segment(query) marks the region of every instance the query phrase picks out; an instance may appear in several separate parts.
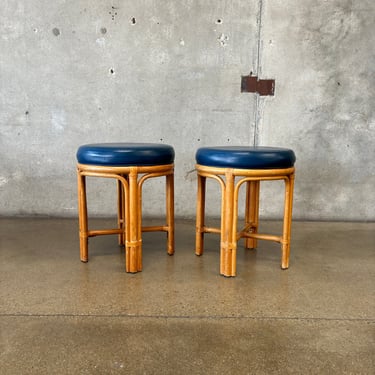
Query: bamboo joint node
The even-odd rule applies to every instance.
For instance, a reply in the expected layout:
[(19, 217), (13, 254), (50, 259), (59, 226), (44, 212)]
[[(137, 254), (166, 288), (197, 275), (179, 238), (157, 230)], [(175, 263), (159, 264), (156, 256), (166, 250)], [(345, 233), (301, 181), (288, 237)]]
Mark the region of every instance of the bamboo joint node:
[(129, 247), (137, 247), (142, 245), (142, 240), (138, 240), (136, 241), (126, 241), (126, 246)]
[(231, 250), (231, 251), (235, 249), (236, 249), (237, 246), (236, 243), (230, 242), (221, 242), (220, 245), (221, 243), (221, 248), (227, 250)]

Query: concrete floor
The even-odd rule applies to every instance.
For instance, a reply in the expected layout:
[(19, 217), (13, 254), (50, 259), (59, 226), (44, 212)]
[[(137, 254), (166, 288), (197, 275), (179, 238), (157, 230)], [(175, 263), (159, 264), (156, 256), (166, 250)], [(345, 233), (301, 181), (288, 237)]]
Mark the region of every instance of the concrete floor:
[[(90, 261), (86, 264), (79, 262), (77, 221), (65, 219), (2, 219), (0, 225), (0, 374), (322, 374), (375, 374), (375, 223), (339, 223), (297, 222), (293, 223), (291, 263), (288, 271), (281, 271), (279, 245), (260, 241), (258, 251), (246, 251), (240, 246), (238, 253), (238, 276), (232, 279), (219, 276), (218, 235), (206, 235), (206, 253), (201, 257), (194, 256), (194, 221), (176, 221), (176, 254), (171, 258), (164, 250), (164, 233), (144, 233), (143, 273), (125, 274), (123, 250), (117, 246), (116, 235), (90, 238)], [(268, 222), (263, 225), (264, 230), (276, 231), (280, 223)], [(108, 220), (95, 220), (94, 226), (108, 225)]]

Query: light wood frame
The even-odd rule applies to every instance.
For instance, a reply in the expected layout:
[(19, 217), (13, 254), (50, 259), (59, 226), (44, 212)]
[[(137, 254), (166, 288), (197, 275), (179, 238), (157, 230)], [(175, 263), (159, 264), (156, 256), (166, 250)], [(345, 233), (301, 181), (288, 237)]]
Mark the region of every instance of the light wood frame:
[[(258, 240), (268, 240), (280, 243), (282, 252), (281, 263), (281, 268), (286, 270), (289, 266), (290, 244), (295, 168), (279, 169), (265, 169), (255, 170), (224, 168), (205, 166), (197, 164), (196, 167), (198, 178), (197, 203), (196, 226), (196, 255), (203, 255), (204, 239), (204, 233), (217, 233), (221, 235), (220, 252), (220, 274), (227, 276), (236, 276), (236, 261), (237, 241), (241, 238), (245, 238), (245, 248), (256, 248)], [(281, 236), (258, 233), (259, 217), (259, 203), (260, 181), (271, 181), (274, 180), (285, 180), (283, 231)], [(206, 178), (211, 178), (219, 182), (221, 189), (221, 227), (219, 228), (205, 226), (205, 210)], [(239, 188), (246, 182), (245, 226), (242, 230), (237, 230)]]
[[(142, 232), (163, 231), (167, 233), (167, 252), (170, 256), (174, 254), (174, 164), (150, 166), (113, 167), (81, 164), (77, 163), (78, 190), (79, 226), (80, 248), (80, 258), (82, 262), (88, 262), (88, 238), (100, 235), (118, 234), (119, 238), (119, 244), (125, 246), (126, 264), (126, 272), (135, 273), (142, 270)], [(93, 230), (88, 230), (86, 182), (86, 176), (93, 177), (116, 178), (118, 182), (118, 228), (113, 229)], [(146, 179), (166, 176), (166, 224), (159, 226), (142, 226), (142, 186)]]

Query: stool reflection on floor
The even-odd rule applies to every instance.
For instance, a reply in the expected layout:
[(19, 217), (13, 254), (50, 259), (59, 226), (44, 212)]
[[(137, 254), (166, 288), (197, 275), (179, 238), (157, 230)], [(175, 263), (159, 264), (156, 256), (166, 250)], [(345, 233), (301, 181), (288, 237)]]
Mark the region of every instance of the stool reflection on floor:
[[(288, 149), (268, 147), (222, 146), (224, 147), (204, 147), (197, 150), (196, 155), (196, 167), (198, 178), (196, 227), (196, 247), (195, 251), (197, 255), (203, 255), (204, 233), (217, 233), (221, 234), (220, 253), (220, 274), (227, 276), (236, 276), (236, 259), (237, 241), (241, 238), (245, 238), (245, 248), (256, 248), (258, 239), (274, 241), (281, 243), (282, 256), (281, 261), (281, 269), (289, 268), (290, 239), (293, 197), (294, 177), (295, 170), (294, 165), (296, 159), (293, 151)], [(260, 181), (271, 181), (274, 180), (285, 180), (284, 210), (283, 221), (283, 232), (281, 236), (258, 233), (259, 211), (259, 201)], [(205, 227), (205, 205), (206, 181), (207, 177), (218, 181), (221, 187), (221, 228)], [(241, 230), (237, 231), (238, 205), (238, 198), (240, 187), (246, 182), (245, 227)]]
[[(174, 149), (168, 145), (148, 143), (104, 143), (84, 145), (79, 148), (77, 152), (78, 198), (79, 210), (80, 257), (82, 262), (88, 262), (88, 238), (100, 235), (119, 234), (119, 245), (125, 245), (126, 263), (126, 271), (134, 273), (142, 270), (142, 232), (151, 231), (163, 231), (167, 233), (167, 253), (171, 256), (174, 252)], [(86, 185), (86, 176), (95, 177), (113, 178), (118, 180), (118, 228), (113, 229), (93, 230), (88, 229)], [(146, 179), (166, 176), (166, 224), (159, 226), (152, 226), (142, 227), (142, 186)]]

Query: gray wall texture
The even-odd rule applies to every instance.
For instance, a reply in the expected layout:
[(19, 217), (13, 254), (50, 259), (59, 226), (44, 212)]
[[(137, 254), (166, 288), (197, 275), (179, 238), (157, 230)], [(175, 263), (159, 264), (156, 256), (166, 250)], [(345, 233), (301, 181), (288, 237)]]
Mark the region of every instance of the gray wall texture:
[[(154, 0), (54, 0), (2, 0), (0, 17), (0, 215), (40, 215), (77, 216), (76, 194), (75, 153), (80, 144), (95, 142), (140, 141), (168, 143), (176, 148), (176, 217), (191, 217), (195, 215), (196, 178), (194, 171), (194, 154), (198, 147), (208, 145), (273, 145), (293, 148), (297, 154), (294, 218), (320, 220), (375, 220), (375, 123), (374, 119), (375, 5), (374, 0), (167, 0), (158, 2)], [(90, 179), (89, 184), (89, 211), (94, 215), (114, 214), (115, 182)], [(262, 78), (271, 78), (276, 80), (275, 97), (266, 97), (240, 92), (241, 76), (251, 73)], [(144, 185), (144, 215), (155, 216), (164, 211), (163, 181), (154, 180)], [(281, 183), (264, 183), (261, 215), (272, 219), (281, 216)], [(208, 213), (213, 215), (219, 214), (218, 187), (212, 182)]]

